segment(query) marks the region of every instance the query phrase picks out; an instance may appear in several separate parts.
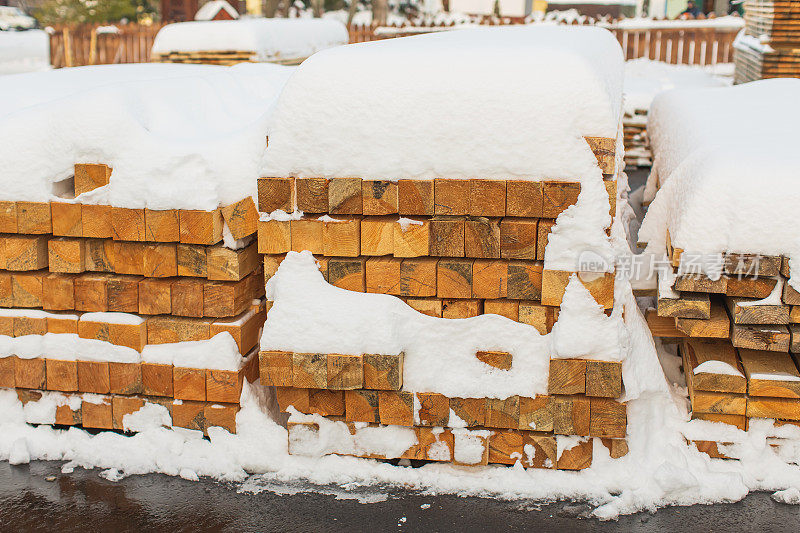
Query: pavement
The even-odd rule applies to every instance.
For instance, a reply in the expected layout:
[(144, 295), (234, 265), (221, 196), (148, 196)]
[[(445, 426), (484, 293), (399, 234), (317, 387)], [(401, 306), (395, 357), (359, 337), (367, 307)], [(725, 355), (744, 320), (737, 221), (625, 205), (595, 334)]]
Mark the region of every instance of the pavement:
[[(736, 503), (665, 508), (653, 513), (641, 513), (622, 517), (617, 521), (601, 522), (589, 516), (592, 508), (588, 503), (567, 502), (536, 503), (447, 495), (430, 495), (394, 487), (376, 487), (349, 491), (337, 486), (316, 486), (301, 482), (265, 485), (260, 492), (242, 493), (240, 485), (221, 483), (205, 479), (195, 482), (158, 474), (133, 476), (113, 482), (99, 476), (100, 470), (78, 470), (62, 475), (60, 462), (37, 461), (28, 465), (12, 466), (5, 462), (0, 463), (0, 531), (57, 531), (62, 532), (125, 531), (275, 531), (286, 532), (371, 531), (484, 531), (488, 530), (554, 532), (727, 532), (796, 532), (800, 527), (800, 507), (773, 502), (768, 493), (755, 493)], [(632, 188), (644, 183), (646, 171), (629, 172)]]

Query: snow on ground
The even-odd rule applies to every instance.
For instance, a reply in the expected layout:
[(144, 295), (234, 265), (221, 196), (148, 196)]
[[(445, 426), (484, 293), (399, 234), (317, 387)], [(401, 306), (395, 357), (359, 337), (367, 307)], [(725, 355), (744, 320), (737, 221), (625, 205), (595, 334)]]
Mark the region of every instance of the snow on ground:
[(153, 43), (152, 53), (157, 54), (175, 51), (185, 52), (206, 51), (251, 51), (256, 53), (258, 61), (266, 62), (280, 60), (302, 59), (326, 48), (347, 44), (349, 40), (348, 31), (342, 23), (331, 19), (309, 19), (251, 18), (231, 21), (197, 21), (168, 24), (159, 31)]
[(649, 243), (648, 251), (659, 253), (664, 251), (667, 228), (674, 246), (689, 252), (712, 254), (724, 251), (798, 256), (800, 245), (797, 240), (800, 226), (795, 210), (800, 200), (797, 171), (800, 166), (798, 125), (800, 121), (800, 79), (774, 79), (754, 82), (730, 88), (679, 90), (663, 93), (655, 99), (650, 115), (648, 129), (656, 158), (648, 186), (650, 198), (655, 189), (654, 176), (658, 176), (662, 185), (650, 206), (639, 233), (639, 239)]
[(0, 196), (4, 200), (48, 201), (53, 195), (54, 183), (72, 176), (74, 163), (102, 161), (113, 168), (109, 186), (92, 192), (83, 202), (109, 202), (116, 206), (158, 209), (177, 208), (210, 210), (255, 194), (272, 104), (294, 68), (267, 64), (241, 64), (233, 67), (169, 64), (134, 64), (86, 67), (4, 77), (0, 87)]
[(0, 31), (0, 75), (16, 74), (20, 73), (45, 71), (51, 69), (50, 60), (50, 48), (49, 35), (43, 30), (18, 31)]

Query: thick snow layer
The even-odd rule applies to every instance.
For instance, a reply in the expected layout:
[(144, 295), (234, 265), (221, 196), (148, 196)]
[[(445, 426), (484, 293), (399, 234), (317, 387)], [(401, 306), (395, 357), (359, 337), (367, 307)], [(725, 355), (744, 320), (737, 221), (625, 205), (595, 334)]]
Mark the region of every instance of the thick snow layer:
[(2, 200), (46, 201), (52, 197), (55, 182), (71, 177), (75, 162), (103, 162), (114, 168), (109, 185), (95, 201), (109, 201), (114, 205), (128, 207), (211, 209), (255, 195), (260, 163), (265, 147), (271, 105), (294, 68), (262, 64), (245, 64), (231, 67), (161, 64), (133, 64), (74, 68), (4, 77), (0, 87), (0, 194)]
[(292, 60), (305, 58), (323, 49), (348, 43), (349, 37), (347, 29), (341, 22), (328, 19), (283, 19), (279, 18), (263, 19), (250, 18), (230, 21), (198, 21), (169, 24), (163, 27), (156, 36), (152, 50), (153, 54), (166, 53), (174, 51), (184, 52), (207, 51), (250, 51), (256, 53), (258, 61)]
[(713, 74), (713, 70), (701, 66), (675, 65), (643, 58), (626, 61), (625, 66), (624, 97), (624, 107), (626, 115), (633, 115), (638, 110), (648, 110), (655, 96), (663, 91), (679, 88), (719, 87), (725, 85), (725, 81)]
[(241, 368), (243, 359), (233, 338), (229, 332), (222, 332), (207, 340), (151, 345), (146, 345), (141, 354), (143, 362), (162, 364), (171, 364), (177, 367), (196, 368), (237, 371)]
[(144, 322), (144, 318), (138, 315), (129, 313), (115, 312), (91, 312), (89, 313), (84, 313), (80, 318), (81, 321), (106, 323), (112, 324), (131, 325), (140, 325)]
[(509, 178), (591, 180), (600, 177), (598, 165), (583, 136), (616, 137), (621, 112), (623, 59), (618, 43), (607, 30), (585, 27), (516, 26), (500, 28), (478, 28), (358, 44), (327, 50), (304, 62), (285, 87), (277, 106), (265, 161), (265, 172), (274, 175), (325, 176), (352, 176), (389, 179), (445, 177)]
[(51, 69), (50, 60), (50, 48), (49, 35), (43, 30), (18, 31), (0, 31), (0, 75), (16, 74), (20, 73), (46, 71)]
[(129, 347), (119, 346), (100, 340), (79, 338), (77, 334), (60, 334), (48, 333), (44, 335), (29, 335), (17, 337), (0, 336), (0, 357), (15, 355), (22, 358), (46, 358), (64, 360), (102, 361), (107, 362), (136, 363), (140, 360), (139, 352)]
[(800, 199), (797, 171), (800, 166), (799, 136), (797, 126), (800, 121), (800, 79), (775, 79), (754, 82), (729, 88), (669, 91), (656, 97), (650, 113), (648, 130), (656, 157), (648, 187), (654, 188), (653, 178), (657, 175), (662, 185), (650, 206), (639, 233), (639, 240), (648, 243), (648, 252), (663, 253), (668, 229), (673, 246), (688, 252), (709, 254), (728, 251), (774, 255), (792, 255), (797, 253), (800, 222), (795, 211)]

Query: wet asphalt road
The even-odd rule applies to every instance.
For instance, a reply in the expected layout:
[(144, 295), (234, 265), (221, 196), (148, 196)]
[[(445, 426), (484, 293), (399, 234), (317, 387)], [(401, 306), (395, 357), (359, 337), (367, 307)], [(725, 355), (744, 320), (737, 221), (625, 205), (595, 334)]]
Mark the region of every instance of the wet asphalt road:
[[(74, 532), (109, 531), (259, 531), (302, 532), (353, 531), (517, 531), (534, 530), (538, 532), (628, 531), (655, 532), (796, 532), (800, 526), (800, 507), (775, 503), (765, 494), (755, 494), (738, 503), (661, 509), (654, 514), (644, 513), (623, 517), (617, 522), (602, 522), (586, 517), (591, 507), (585, 504), (557, 503), (538, 506), (486, 499), (423, 495), (389, 488), (387, 501), (366, 504), (353, 500), (337, 500), (334, 496), (315, 493), (280, 495), (269, 492), (254, 494), (237, 493), (235, 487), (206, 480), (196, 482), (160, 475), (135, 476), (113, 483), (98, 476), (99, 471), (76, 470), (70, 474), (60, 474), (60, 462), (35, 462), (30, 465), (14, 466), (0, 462), (0, 531), (45, 531)], [(327, 489), (323, 487), (306, 487), (310, 491)]]
[[(12, 466), (4, 462), (0, 464), (0, 531), (122, 532), (129, 531), (283, 531), (489, 531), (628, 532), (796, 532), (800, 530), (800, 507), (775, 503), (765, 493), (753, 494), (738, 503), (661, 509), (654, 514), (644, 513), (622, 517), (617, 522), (600, 522), (587, 516), (592, 508), (584, 503), (562, 502), (542, 505), (452, 496), (430, 496), (389, 487), (371, 490), (361, 498), (384, 500), (366, 504), (354, 499), (341, 499), (343, 492), (339, 487), (314, 487), (300, 484), (288, 487), (288, 492), (306, 491), (281, 495), (268, 491), (253, 494), (237, 492), (237, 487), (206, 480), (194, 482), (162, 475), (133, 476), (115, 483), (99, 477), (99, 470), (89, 471), (78, 469), (69, 475), (60, 473), (61, 462), (36, 462), (30, 465)], [(643, 183), (646, 172), (630, 173), (633, 188)]]

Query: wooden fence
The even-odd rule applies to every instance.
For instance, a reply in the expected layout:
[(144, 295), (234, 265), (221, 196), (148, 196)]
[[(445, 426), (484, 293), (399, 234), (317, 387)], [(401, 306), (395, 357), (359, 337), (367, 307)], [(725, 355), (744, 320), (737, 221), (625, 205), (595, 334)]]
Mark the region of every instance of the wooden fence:
[[(643, 28), (617, 27), (613, 23), (603, 23), (618, 39), (628, 60), (644, 57), (676, 64), (710, 65), (733, 62), (732, 43), (739, 28), (711, 24), (657, 28)], [(116, 26), (116, 30), (94, 25), (76, 25), (65, 27), (56, 27), (51, 37), (51, 61), (55, 68), (95, 64), (150, 62), (150, 52), (155, 36), (162, 25), (143, 26), (132, 24)], [(401, 26), (380, 27), (353, 25), (349, 29), (351, 43), (398, 37), (449, 29), (448, 25), (416, 26), (408, 24)]]

